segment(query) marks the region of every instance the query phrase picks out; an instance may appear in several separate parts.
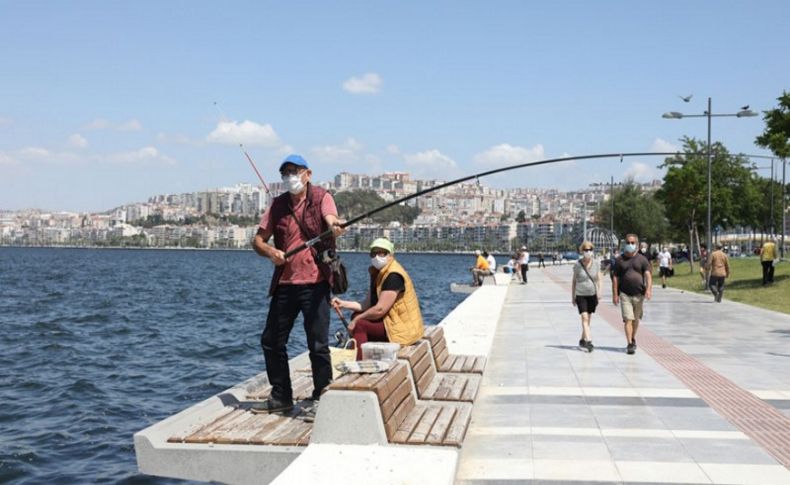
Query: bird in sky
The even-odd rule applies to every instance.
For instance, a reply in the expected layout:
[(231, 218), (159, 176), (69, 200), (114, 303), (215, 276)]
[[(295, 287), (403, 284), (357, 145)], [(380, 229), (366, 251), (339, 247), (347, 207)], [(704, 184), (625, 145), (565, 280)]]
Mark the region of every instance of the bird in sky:
[(693, 96), (693, 94), (690, 95), (686, 96), (679, 96), (681, 95), (677, 96), (684, 101), (684, 102), (689, 103)]
[(741, 109), (741, 110), (745, 110), (744, 111), (749, 109), (749, 105), (744, 105), (746, 106), (742, 106)]

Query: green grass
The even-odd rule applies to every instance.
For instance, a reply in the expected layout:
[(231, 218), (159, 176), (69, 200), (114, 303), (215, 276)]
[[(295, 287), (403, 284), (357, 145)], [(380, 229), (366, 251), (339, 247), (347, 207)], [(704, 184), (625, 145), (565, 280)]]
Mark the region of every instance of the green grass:
[[(750, 257), (746, 258), (730, 258), (731, 276), (725, 282), (724, 299), (743, 303), (784, 313), (790, 314), (790, 262), (786, 261), (780, 262), (775, 269), (774, 283), (762, 287), (762, 270), (759, 258)], [(708, 294), (713, 298), (711, 292), (703, 290), (703, 283), (699, 271), (699, 267), (696, 262), (692, 273), (687, 262), (674, 265), (675, 275), (667, 280), (668, 286), (688, 291)], [(654, 275), (654, 286), (660, 287), (661, 282), (656, 268)]]

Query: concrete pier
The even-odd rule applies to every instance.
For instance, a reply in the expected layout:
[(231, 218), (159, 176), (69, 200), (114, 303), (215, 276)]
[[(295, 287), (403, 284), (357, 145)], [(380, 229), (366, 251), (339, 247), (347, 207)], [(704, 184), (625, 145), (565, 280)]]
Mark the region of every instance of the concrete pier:
[[(442, 321), (450, 352), (489, 356), (462, 447), (389, 445), (379, 435), (360, 444), (360, 435), (332, 431), (342, 421), (319, 410), (315, 427), (317, 439), (306, 446), (275, 447), (213, 444), (198, 445), (166, 442), (175, 431), (191, 426), (230, 401), (240, 401), (261, 375), (138, 433), (134, 438), (141, 471), (157, 475), (224, 482), (325, 483), (361, 484), (384, 483), (638, 483), (790, 484), (790, 316), (727, 301), (715, 304), (712, 297), (656, 287), (653, 300), (646, 303), (645, 316), (637, 334), (637, 354), (627, 356), (619, 309), (611, 304), (610, 284), (606, 279), (603, 298), (592, 320), (593, 353), (578, 348), (581, 331), (578, 314), (570, 299), (570, 264), (530, 269), (528, 285), (521, 285), (500, 274), (496, 285), (486, 285), (477, 290)], [(295, 368), (306, 367), (303, 355), (292, 364)]]

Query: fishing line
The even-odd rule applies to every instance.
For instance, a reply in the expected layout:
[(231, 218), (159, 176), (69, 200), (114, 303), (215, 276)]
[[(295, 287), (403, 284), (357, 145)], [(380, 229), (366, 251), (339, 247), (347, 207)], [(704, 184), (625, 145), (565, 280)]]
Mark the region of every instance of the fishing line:
[[(271, 193), (268, 186), (264, 180), (256, 165), (251, 157), (245, 149), (242, 143), (239, 143), (239, 147), (242, 152), (245, 156), (249, 163), (251, 165), (267, 194), (267, 195), (271, 195)], [(227, 119), (217, 101), (212, 102), (219, 113), (221, 122)]]
[[(622, 153), (584, 155), (563, 157), (519, 164), (498, 168), (459, 178), (409, 195), (385, 204), (353, 218), (338, 226), (345, 228), (388, 208), (420, 196), (466, 181), (502, 172), (528, 167), (568, 161), (610, 158), (622, 157), (667, 156), (678, 156), (699, 155), (695, 153), (669, 152), (644, 152)], [(284, 257), (287, 258), (296, 253), (314, 245), (322, 239), (329, 236), (333, 233), (331, 228), (316, 237), (285, 253)]]

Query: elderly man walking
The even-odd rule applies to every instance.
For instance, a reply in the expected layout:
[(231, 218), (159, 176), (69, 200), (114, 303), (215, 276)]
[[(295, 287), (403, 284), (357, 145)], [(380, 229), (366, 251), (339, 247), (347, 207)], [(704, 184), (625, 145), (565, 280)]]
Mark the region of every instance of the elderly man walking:
[(649, 300), (652, 296), (652, 277), (651, 266), (646, 257), (638, 252), (639, 240), (637, 234), (627, 234), (625, 239), (626, 243), (623, 254), (617, 258), (613, 272), (612, 284), (613, 304), (620, 305), (627, 345), (626, 352), (630, 355), (634, 354), (637, 346), (635, 337), (643, 314), (643, 305), (645, 298)]

